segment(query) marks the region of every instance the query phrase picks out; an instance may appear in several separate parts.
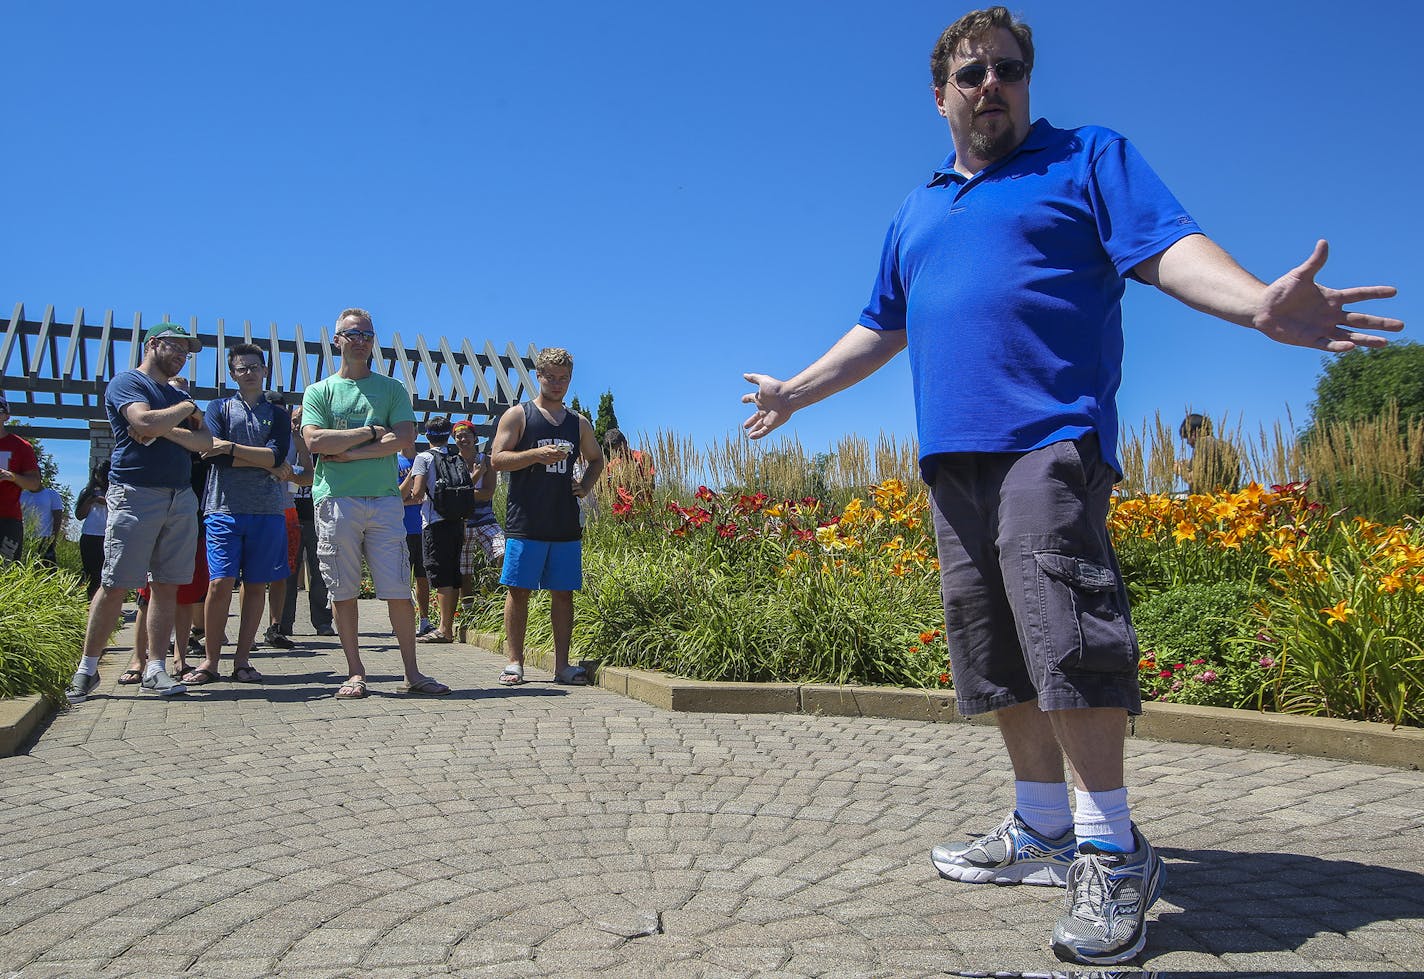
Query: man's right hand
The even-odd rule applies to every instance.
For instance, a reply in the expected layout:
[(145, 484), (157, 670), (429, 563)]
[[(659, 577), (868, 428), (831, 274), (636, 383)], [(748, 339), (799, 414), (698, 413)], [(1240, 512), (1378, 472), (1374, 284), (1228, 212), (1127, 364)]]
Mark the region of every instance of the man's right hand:
[(534, 447), (533, 451), (538, 454), (535, 459), (535, 464), (553, 465), (567, 459), (568, 451), (553, 444), (548, 444), (541, 446)]
[(743, 395), (741, 402), (756, 405), (756, 411), (743, 423), (743, 427), (749, 437), (755, 440), (763, 437), (787, 421), (794, 410), (783, 393), (784, 382), (768, 375), (746, 372), (743, 379), (757, 386), (757, 391)]

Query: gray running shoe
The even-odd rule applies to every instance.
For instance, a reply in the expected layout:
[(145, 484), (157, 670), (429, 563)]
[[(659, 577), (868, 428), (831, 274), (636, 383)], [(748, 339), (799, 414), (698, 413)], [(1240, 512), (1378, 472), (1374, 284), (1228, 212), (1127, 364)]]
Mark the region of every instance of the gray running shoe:
[(971, 842), (954, 846), (947, 844), (934, 847), (931, 854), (932, 862), (942, 877), (968, 883), (1022, 884), (1062, 887), (1075, 857), (1076, 839), (1071, 828), (1057, 840), (1044, 838), (1025, 824), (1015, 811), (1011, 813), (994, 832)]
[(1052, 942), (1054, 952), (1061, 960), (1094, 965), (1111, 965), (1125, 962), (1141, 954), (1146, 942), (1146, 912), (1160, 896), (1166, 875), (1165, 865), (1155, 850), (1134, 826), (1133, 835), (1138, 844), (1137, 850), (1128, 854), (1104, 852), (1089, 844), (1080, 844), (1079, 855), (1068, 873), (1067, 911), (1060, 917), (1053, 931)]
[(77, 670), (66, 691), (66, 698), (69, 704), (76, 704), (83, 703), (101, 681), (97, 672), (93, 674), (86, 674)]
[(155, 673), (143, 678), (140, 685), (143, 690), (159, 694), (161, 696), (173, 696), (187, 693), (187, 686), (175, 680), (165, 671), (161, 669)]

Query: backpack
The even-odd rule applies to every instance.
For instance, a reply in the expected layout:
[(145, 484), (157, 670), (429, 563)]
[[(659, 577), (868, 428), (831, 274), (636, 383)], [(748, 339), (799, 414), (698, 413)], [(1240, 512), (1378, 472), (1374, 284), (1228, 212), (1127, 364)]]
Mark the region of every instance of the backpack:
[(472, 514), (475, 506), (474, 489), (469, 468), (458, 452), (431, 451), (433, 462), (429, 493), (432, 508), (443, 518), (449, 520), (463, 520)]

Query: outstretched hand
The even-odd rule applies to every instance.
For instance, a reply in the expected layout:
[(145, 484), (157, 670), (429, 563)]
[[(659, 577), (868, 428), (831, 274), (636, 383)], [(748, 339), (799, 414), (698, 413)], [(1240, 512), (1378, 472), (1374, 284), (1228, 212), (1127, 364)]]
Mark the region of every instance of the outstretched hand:
[(1252, 322), (1254, 327), (1279, 342), (1342, 354), (1357, 347), (1383, 347), (1389, 342), (1386, 338), (1356, 331), (1365, 330), (1398, 332), (1405, 326), (1401, 320), (1348, 311), (1343, 308), (1346, 304), (1396, 296), (1397, 289), (1387, 286), (1355, 287), (1338, 291), (1315, 283), (1315, 277), (1328, 258), (1328, 243), (1320, 239), (1308, 260), (1268, 286)]
[(788, 400), (782, 393), (783, 382), (768, 375), (746, 372), (743, 379), (757, 386), (757, 391), (743, 395), (741, 402), (756, 405), (756, 410), (742, 425), (750, 439), (760, 439), (785, 422), (793, 412)]

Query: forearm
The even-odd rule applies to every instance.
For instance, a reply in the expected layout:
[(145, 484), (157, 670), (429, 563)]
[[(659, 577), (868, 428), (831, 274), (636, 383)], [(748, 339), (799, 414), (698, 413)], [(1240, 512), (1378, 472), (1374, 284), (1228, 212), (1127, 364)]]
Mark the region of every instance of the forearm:
[(280, 461), (274, 450), (266, 446), (250, 446), (233, 443), (230, 455), (233, 466), (260, 468), (268, 470), (274, 469), (280, 466)]
[(11, 480), (24, 491), (35, 492), (41, 489), (43, 481), (41, 472), (37, 470), (25, 473), (11, 473)]
[(865, 379), (889, 361), (906, 346), (906, 331), (877, 331), (857, 324), (817, 360), (784, 383), (781, 392), (793, 411), (818, 402)]
[(1240, 266), (1226, 251), (1206, 236), (1198, 234), (1182, 238), (1157, 256), (1138, 265), (1135, 270), (1142, 279), (1172, 297), (1197, 310), (1238, 325), (1252, 327), (1267, 286)]
[(491, 466), (498, 471), (518, 471), (537, 464), (548, 464), (543, 457), (544, 447), (537, 447), (526, 450), (520, 451), (509, 450), (493, 452), (491, 456)]
[(369, 442), (344, 451), (342, 454), (346, 461), (354, 461), (387, 457), (392, 456), (402, 451), (401, 441), (394, 432), (386, 431), (384, 435), (375, 442)]
[(174, 405), (160, 409), (146, 409), (136, 410), (126, 415), (131, 435), (141, 438), (152, 438), (161, 437), (181, 424), (198, 411), (196, 402), (186, 400)]
[(374, 426), (364, 426), (360, 428), (336, 430), (311, 427), (303, 429), (303, 435), (310, 453), (329, 456), (348, 452), (358, 447), (371, 442)]
[(177, 444), (191, 452), (202, 453), (209, 451), (212, 447), (213, 440), (210, 432), (204, 430), (196, 432), (182, 427), (177, 427), (163, 433), (161, 436)]
[(588, 489), (593, 489), (596, 485), (606, 466), (605, 459), (599, 458), (588, 463), (584, 474), (581, 481), (583, 486)]

